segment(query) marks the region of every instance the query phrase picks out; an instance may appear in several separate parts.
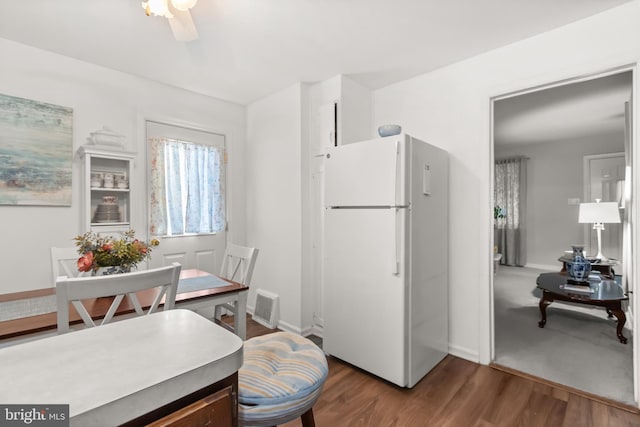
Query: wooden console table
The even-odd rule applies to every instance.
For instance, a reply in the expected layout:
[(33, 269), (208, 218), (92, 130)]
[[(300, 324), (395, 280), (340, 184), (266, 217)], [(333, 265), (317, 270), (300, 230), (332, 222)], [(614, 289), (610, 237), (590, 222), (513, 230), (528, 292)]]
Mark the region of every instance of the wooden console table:
[(536, 282), (538, 287), (544, 292), (539, 303), (541, 319), (537, 325), (542, 329), (546, 324), (546, 308), (554, 301), (564, 301), (582, 304), (605, 307), (609, 316), (614, 315), (617, 319), (617, 336), (621, 343), (626, 344), (628, 339), (621, 333), (626, 322), (626, 316), (622, 308), (621, 302), (629, 299), (620, 285), (613, 280), (604, 280), (597, 282), (590, 282), (590, 286), (584, 287), (592, 290), (592, 293), (564, 289), (567, 283), (568, 275), (564, 273), (544, 273), (539, 275)]
[[(208, 307), (225, 302), (234, 301), (239, 304), (239, 313), (246, 313), (246, 304), (248, 292), (248, 287), (239, 283), (220, 278), (209, 273), (195, 269), (186, 269), (181, 272), (175, 308), (184, 308), (192, 310)], [(0, 295), (0, 303), (14, 302), (37, 298), (50, 298), (54, 305), (52, 309), (42, 314), (34, 314), (25, 313), (24, 317), (8, 320), (0, 321), (0, 340), (8, 339), (34, 333), (53, 330), (57, 329), (57, 319), (55, 309), (55, 287)], [(109, 297), (85, 301), (85, 306), (94, 320), (103, 318), (110, 306), (113, 298)], [(188, 279), (211, 279), (212, 286), (200, 289), (181, 291), (181, 287), (185, 289), (195, 289), (183, 286)], [(151, 305), (155, 297), (156, 290), (148, 290), (137, 293), (140, 303), (145, 310)], [(237, 335), (244, 340), (246, 336), (246, 315), (239, 315), (238, 319), (234, 319)], [(131, 314), (135, 311), (128, 298), (124, 298), (115, 315)], [(70, 303), (70, 324), (77, 324), (83, 321)], [(219, 286), (222, 281), (226, 282), (223, 286)]]

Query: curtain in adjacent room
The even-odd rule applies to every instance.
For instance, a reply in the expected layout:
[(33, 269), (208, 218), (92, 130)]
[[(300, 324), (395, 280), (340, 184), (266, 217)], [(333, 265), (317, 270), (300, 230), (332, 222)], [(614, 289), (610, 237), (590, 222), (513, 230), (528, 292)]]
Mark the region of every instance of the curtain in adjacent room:
[(526, 241), (525, 228), (526, 200), (526, 157), (516, 157), (495, 161), (494, 212), (494, 241), (498, 251), (502, 255), (501, 264), (513, 266), (524, 266), (526, 262), (526, 252), (525, 245)]
[(223, 153), (218, 147), (162, 138), (151, 138), (149, 141), (151, 161), (150, 196), (150, 230), (153, 235), (180, 235), (194, 233), (213, 233), (223, 231), (226, 226), (223, 183), (222, 179)]

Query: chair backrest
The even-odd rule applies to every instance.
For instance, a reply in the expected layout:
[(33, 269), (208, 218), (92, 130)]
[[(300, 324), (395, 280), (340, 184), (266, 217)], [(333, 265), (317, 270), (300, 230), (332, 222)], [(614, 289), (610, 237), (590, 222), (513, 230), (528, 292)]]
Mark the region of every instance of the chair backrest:
[(227, 279), (249, 286), (250, 284), (256, 260), (259, 250), (256, 248), (245, 247), (233, 244), (229, 244), (226, 249), (223, 257), (220, 276)]
[(76, 277), (84, 275), (84, 273), (79, 272), (77, 268), (77, 261), (80, 257), (76, 247), (51, 247), (50, 251), (52, 268), (52, 276), (51, 287), (55, 286), (56, 280), (59, 276)]
[[(56, 279), (57, 319), (58, 334), (69, 332), (69, 303), (70, 301), (88, 328), (96, 326), (91, 316), (83, 304), (82, 300), (113, 296), (115, 297), (100, 325), (108, 323), (114, 316), (125, 295), (129, 298), (138, 315), (151, 314), (157, 310), (163, 297), (165, 297), (164, 310), (173, 309), (175, 305), (175, 300), (181, 267), (180, 263), (174, 263), (170, 266), (128, 273), (99, 276), (70, 278), (63, 276)], [(135, 292), (156, 288), (158, 291), (153, 302), (146, 313), (144, 311)]]

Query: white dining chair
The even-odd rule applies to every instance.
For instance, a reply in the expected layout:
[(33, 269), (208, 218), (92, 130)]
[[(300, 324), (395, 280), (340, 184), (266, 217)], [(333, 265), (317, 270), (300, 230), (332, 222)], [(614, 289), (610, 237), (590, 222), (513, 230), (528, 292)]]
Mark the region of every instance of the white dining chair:
[[(233, 244), (229, 244), (226, 248), (222, 262), (220, 277), (242, 284), (248, 287), (250, 284), (259, 250), (256, 248), (242, 246)], [(222, 321), (223, 310), (231, 312), (234, 317), (234, 325), (239, 314), (237, 301), (220, 303), (214, 307), (214, 321), (224, 327), (236, 333), (235, 328), (229, 324)]]
[[(70, 278), (62, 276), (56, 279), (57, 320), (58, 334), (69, 332), (69, 301), (72, 304), (84, 322), (86, 327), (93, 327), (97, 326), (84, 305), (82, 300), (106, 297), (115, 297), (103, 319), (99, 325), (103, 325), (111, 321), (124, 297), (128, 297), (134, 308), (137, 315), (144, 315), (156, 312), (164, 296), (164, 310), (173, 309), (175, 305), (175, 301), (181, 266), (178, 262), (169, 266), (129, 273), (108, 275)], [(153, 302), (145, 314), (136, 294), (138, 291), (157, 288), (158, 292)]]
[(51, 247), (50, 250), (52, 270), (52, 280), (50, 284), (51, 287), (55, 286), (56, 280), (59, 276), (75, 277), (84, 276), (86, 273), (79, 272), (77, 268), (77, 261), (80, 257), (76, 247)]

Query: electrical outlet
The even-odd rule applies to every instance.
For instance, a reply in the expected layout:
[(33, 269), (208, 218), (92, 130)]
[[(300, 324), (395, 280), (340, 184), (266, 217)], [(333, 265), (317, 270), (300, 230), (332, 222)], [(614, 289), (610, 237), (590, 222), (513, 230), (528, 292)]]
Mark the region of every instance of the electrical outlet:
[(579, 205), (580, 203), (580, 198), (568, 198), (568, 205)]

